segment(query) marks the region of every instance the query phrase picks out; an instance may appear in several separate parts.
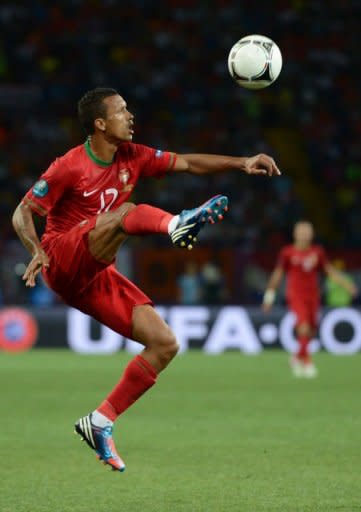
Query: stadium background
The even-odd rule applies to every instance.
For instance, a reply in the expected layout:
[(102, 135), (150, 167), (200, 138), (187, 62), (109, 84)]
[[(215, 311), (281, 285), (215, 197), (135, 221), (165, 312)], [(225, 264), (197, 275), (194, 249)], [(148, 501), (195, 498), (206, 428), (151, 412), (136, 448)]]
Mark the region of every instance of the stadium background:
[[(315, 356), (320, 378), (309, 381), (291, 378), (285, 352), (270, 349), (255, 357), (245, 357), (237, 350), (212, 357), (193, 350), (179, 357), (160, 378), (156, 386), (121, 418), (115, 432), (115, 441), (127, 463), (127, 472), (113, 475), (94, 461), (91, 452), (71, 438), (73, 420), (93, 409), (111, 389), (131, 355), (126, 352), (101, 357), (92, 355), (135, 346), (64, 306), (40, 284), (30, 293), (19, 278), (29, 258), (16, 239), (9, 219), (18, 200), (55, 157), (84, 140), (76, 118), (76, 102), (84, 91), (101, 84), (117, 87), (136, 114), (136, 141), (172, 151), (208, 151), (238, 155), (264, 151), (274, 155), (284, 173), (280, 179), (257, 179), (235, 173), (203, 180), (184, 175), (142, 184), (133, 200), (144, 201), (175, 211), (198, 203), (215, 192), (228, 193), (232, 204), (228, 217), (218, 228), (205, 231), (196, 250), (188, 253), (172, 249), (163, 237), (134, 238), (121, 251), (118, 262), (123, 270), (150, 293), (177, 334), (183, 347), (202, 341), (204, 351), (223, 350), (225, 344), (255, 354), (264, 346), (272, 347), (278, 335), (283, 348), (290, 349), (291, 328), (280, 293), (278, 308), (268, 318), (258, 309), (265, 283), (279, 247), (289, 239), (292, 222), (304, 216), (314, 221), (319, 238), (333, 258), (340, 260), (359, 285), (361, 264), (360, 61), (359, 42), (360, 0), (277, 0), (265, 2), (222, 0), (134, 0), (0, 1), (0, 382), (2, 414), (0, 436), (0, 512), (83, 512), (87, 511), (168, 512), (360, 512), (360, 357), (333, 357), (324, 350)], [(254, 93), (240, 89), (232, 81), (225, 66), (229, 49), (237, 39), (248, 33), (262, 33), (275, 39), (282, 49), (285, 65), (278, 81), (268, 89)], [(349, 308), (324, 310), (321, 336), (329, 352), (361, 350), (360, 297)], [(185, 263), (196, 262), (200, 286), (199, 306), (181, 306), (191, 298), (181, 294)], [(2, 351), (31, 345), (39, 328), (38, 348), (15, 356)], [(349, 319), (334, 328), (338, 314)], [(345, 335), (347, 342), (333, 343), (339, 334)], [(85, 355), (58, 348), (67, 345)], [(187, 265), (187, 272), (194, 277), (194, 267)]]
[[(176, 152), (213, 152), (236, 155), (245, 155), (266, 152), (274, 156), (283, 172), (281, 179), (261, 179), (234, 173), (203, 179), (185, 175), (141, 183), (133, 198), (135, 202), (147, 202), (175, 212), (198, 203), (217, 191), (230, 196), (231, 209), (225, 222), (203, 233), (198, 248), (190, 253), (172, 250), (166, 237), (133, 238), (120, 252), (119, 264), (124, 273), (136, 281), (160, 305), (184, 303), (259, 305), (268, 275), (280, 247), (290, 239), (291, 227), (296, 219), (307, 218), (314, 222), (319, 241), (324, 243), (331, 257), (342, 261), (357, 283), (361, 285), (361, 200), (360, 91), (356, 71), (360, 66), (357, 23), (361, 8), (358, 1), (329, 2), (326, 10), (323, 2), (278, 1), (258, 6), (247, 0), (238, 3), (231, 1), (200, 2), (191, 0), (158, 2), (136, 0), (132, 2), (64, 0), (55, 5), (49, 2), (2, 2), (0, 6), (0, 198), (1, 221), (0, 238), (0, 298), (2, 306), (25, 305), (37, 308), (56, 306), (60, 302), (40, 283), (34, 291), (25, 289), (20, 277), (29, 258), (11, 228), (10, 216), (20, 198), (53, 159), (84, 139), (76, 118), (76, 102), (85, 91), (99, 85), (115, 86), (124, 95), (136, 117), (136, 141)], [(257, 92), (242, 90), (230, 79), (226, 66), (228, 52), (233, 43), (245, 33), (269, 34), (283, 51), (284, 65), (280, 79), (270, 88)], [(196, 273), (197, 299), (191, 298), (192, 290), (182, 290), (185, 272)], [(189, 262), (196, 263), (196, 269), (189, 269)], [(282, 292), (277, 302), (284, 304)]]
[[(18, 276), (27, 258), (15, 236), (9, 221), (11, 213), (22, 195), (54, 158), (84, 140), (76, 116), (76, 102), (83, 92), (98, 85), (114, 85), (126, 98), (136, 117), (136, 141), (177, 152), (212, 152), (247, 155), (263, 151), (273, 155), (283, 171), (283, 178), (267, 181), (233, 173), (204, 180), (186, 176), (145, 183), (135, 192), (134, 200), (148, 202), (176, 212), (218, 192), (229, 195), (232, 207), (225, 223), (204, 233), (199, 248), (187, 257), (201, 263), (210, 259), (216, 263), (225, 279), (225, 298), (234, 303), (257, 304), (279, 247), (289, 239), (292, 222), (305, 216), (315, 223), (319, 241), (325, 244), (331, 255), (344, 260), (347, 267), (359, 282), (361, 230), (360, 90), (355, 84), (360, 63), (357, 25), (361, 7), (357, 1), (331, 2), (325, 11), (323, 2), (276, 1), (255, 10), (251, 1), (181, 2), (160, 2), (140, 1), (119, 4), (115, 1), (74, 1), (49, 2), (2, 2), (0, 9), (0, 200), (1, 222), (0, 290), (3, 304), (35, 303), (44, 299), (34, 298), (25, 291)], [(263, 32), (276, 40), (283, 52), (284, 66), (280, 80), (268, 89), (255, 94), (235, 86), (227, 73), (226, 62), (229, 48), (243, 33)], [(131, 240), (127, 245), (127, 273), (143, 286), (156, 302), (171, 303), (176, 297), (176, 277), (183, 272), (184, 255), (172, 250), (159, 257), (158, 247), (170, 248), (167, 239), (150, 237)]]

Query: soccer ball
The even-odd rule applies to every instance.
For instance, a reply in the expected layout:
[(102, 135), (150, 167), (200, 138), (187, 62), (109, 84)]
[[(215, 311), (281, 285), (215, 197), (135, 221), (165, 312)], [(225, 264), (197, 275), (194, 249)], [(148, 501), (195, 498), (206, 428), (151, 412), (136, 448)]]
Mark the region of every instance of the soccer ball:
[(282, 55), (280, 50), (276, 43), (269, 38), (261, 35), (249, 35), (239, 40), (231, 49), (228, 58), (228, 67), (230, 74), (237, 84), (248, 89), (261, 89), (266, 87), (273, 83), (279, 75), (282, 67)]

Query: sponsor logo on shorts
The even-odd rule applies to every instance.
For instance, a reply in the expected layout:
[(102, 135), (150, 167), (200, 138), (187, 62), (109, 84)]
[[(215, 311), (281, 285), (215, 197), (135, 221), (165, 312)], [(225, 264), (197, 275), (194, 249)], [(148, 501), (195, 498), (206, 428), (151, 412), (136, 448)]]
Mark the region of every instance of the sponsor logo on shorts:
[(36, 197), (42, 198), (46, 196), (49, 190), (49, 187), (47, 181), (42, 179), (35, 183), (34, 187), (33, 188), (33, 195)]

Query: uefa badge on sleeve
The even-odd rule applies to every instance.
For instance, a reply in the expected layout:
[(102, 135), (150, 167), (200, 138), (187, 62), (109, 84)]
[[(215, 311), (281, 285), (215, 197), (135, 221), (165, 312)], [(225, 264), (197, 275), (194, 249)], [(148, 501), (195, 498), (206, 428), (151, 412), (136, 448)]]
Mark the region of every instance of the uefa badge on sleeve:
[(35, 183), (34, 187), (33, 187), (32, 191), (35, 197), (42, 198), (46, 196), (49, 190), (49, 187), (47, 181), (42, 179)]

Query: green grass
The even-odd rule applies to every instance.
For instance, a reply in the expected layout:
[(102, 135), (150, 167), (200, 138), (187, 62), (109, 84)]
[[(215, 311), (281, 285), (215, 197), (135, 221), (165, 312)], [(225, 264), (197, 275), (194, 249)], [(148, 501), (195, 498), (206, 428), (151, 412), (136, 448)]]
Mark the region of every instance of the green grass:
[(359, 357), (334, 357), (324, 353), (317, 356), (321, 376), (314, 381), (294, 380), (288, 372), (286, 354), (272, 351), (255, 357), (231, 353), (216, 357), (193, 352), (179, 357), (161, 377), (157, 385), (122, 417), (117, 426), (116, 443), (127, 464), (125, 474), (114, 473), (96, 461), (92, 452), (72, 434), (74, 420), (96, 406), (115, 382), (129, 356), (122, 354), (110, 356), (84, 356), (65, 351), (37, 351), (19, 355), (0, 354), (1, 418), (0, 439), (0, 512), (187, 512), (338, 511), (344, 512), (361, 511), (361, 382)]

